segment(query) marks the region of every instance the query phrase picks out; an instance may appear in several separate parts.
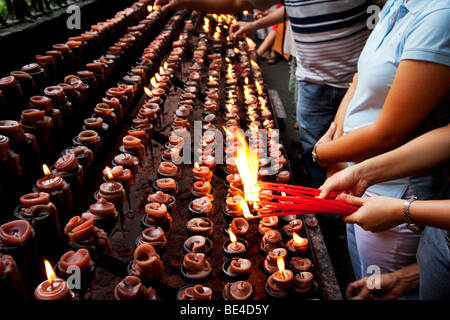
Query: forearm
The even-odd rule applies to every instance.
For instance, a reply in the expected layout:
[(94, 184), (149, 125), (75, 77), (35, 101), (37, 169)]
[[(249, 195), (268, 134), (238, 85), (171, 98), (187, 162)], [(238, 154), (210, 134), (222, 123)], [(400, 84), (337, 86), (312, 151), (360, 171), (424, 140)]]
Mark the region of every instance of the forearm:
[(253, 30), (257, 30), (263, 28), (265, 28), (282, 23), (284, 19), (284, 7), (280, 7), (275, 10), (266, 16), (260, 19), (251, 22), (252, 28)]
[(426, 172), (433, 168), (443, 165), (450, 160), (450, 125), (433, 130), (415, 139), (396, 149), (370, 159), (364, 161), (356, 166), (360, 169), (362, 177), (371, 185), (385, 181), (397, 179), (408, 176), (421, 174)]
[(396, 282), (399, 287), (403, 288), (403, 292), (407, 292), (416, 288), (419, 287), (420, 281), (420, 270), (417, 262), (403, 268), (393, 272), (392, 275), (396, 277)]
[(256, 8), (246, 0), (213, 0), (215, 1), (207, 0), (178, 0), (176, 9), (186, 9), (199, 11), (205, 13), (228, 14), (235, 14), (241, 12), (245, 10), (251, 10)]
[(349, 87), (340, 104), (337, 112), (335, 116), (334, 122), (336, 123), (336, 131), (333, 138), (337, 138), (343, 135), (343, 124), (348, 105), (353, 97), (357, 85), (358, 77), (357, 72), (353, 78), (353, 80)]
[(427, 200), (423, 201), (418, 200), (411, 202), (410, 209), (410, 215), (413, 222), (420, 225), (424, 225), (433, 227), (441, 229), (450, 230), (450, 200)]

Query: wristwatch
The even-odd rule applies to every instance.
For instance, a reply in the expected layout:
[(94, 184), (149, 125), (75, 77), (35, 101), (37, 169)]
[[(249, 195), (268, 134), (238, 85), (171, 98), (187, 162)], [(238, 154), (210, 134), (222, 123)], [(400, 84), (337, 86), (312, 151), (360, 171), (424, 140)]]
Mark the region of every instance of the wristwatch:
[(409, 213), (409, 209), (412, 202), (418, 198), (414, 196), (413, 195), (410, 199), (406, 200), (403, 206), (403, 214), (405, 222), (406, 227), (410, 230), (416, 232), (420, 232), (422, 231), (419, 225), (418, 225), (413, 222)]
[(312, 159), (312, 160), (320, 166), (322, 167), (326, 166), (326, 164), (320, 161), (317, 155), (316, 150), (317, 146), (321, 143), (319, 142), (315, 144), (311, 153)]

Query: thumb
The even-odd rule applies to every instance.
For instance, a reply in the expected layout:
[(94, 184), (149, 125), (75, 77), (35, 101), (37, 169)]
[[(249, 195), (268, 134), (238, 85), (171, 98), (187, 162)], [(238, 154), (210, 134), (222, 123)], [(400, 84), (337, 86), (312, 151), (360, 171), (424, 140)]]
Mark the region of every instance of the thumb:
[(336, 123), (334, 122), (333, 121), (330, 125), (330, 126), (325, 134), (325, 136), (329, 137), (330, 139), (333, 136), (336, 130)]
[(349, 204), (357, 206), (361, 206), (364, 204), (364, 200), (362, 198), (351, 195), (346, 193), (342, 193), (339, 198)]

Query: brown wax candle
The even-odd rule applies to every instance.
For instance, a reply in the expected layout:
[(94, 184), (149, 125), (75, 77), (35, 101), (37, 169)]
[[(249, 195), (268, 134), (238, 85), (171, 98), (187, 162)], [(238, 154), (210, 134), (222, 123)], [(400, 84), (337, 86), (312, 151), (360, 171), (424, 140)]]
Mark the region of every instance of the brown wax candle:
[(143, 285), (139, 277), (133, 276), (127, 276), (121, 281), (116, 285), (114, 292), (114, 298), (117, 300), (156, 300), (157, 296), (155, 291), (152, 287), (147, 288)]

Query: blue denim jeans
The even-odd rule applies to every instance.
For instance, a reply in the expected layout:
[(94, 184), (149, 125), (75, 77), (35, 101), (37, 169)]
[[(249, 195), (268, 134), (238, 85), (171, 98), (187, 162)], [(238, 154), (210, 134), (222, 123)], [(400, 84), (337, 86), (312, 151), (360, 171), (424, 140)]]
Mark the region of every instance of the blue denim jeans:
[(311, 153), (313, 148), (316, 143), (328, 129), (334, 118), (341, 101), (348, 89), (345, 89), (303, 81), (299, 81), (298, 90), (297, 117), (299, 125), (300, 142), (303, 150), (302, 156), (306, 170), (310, 178), (312, 185), (317, 188), (321, 186), (326, 179), (326, 171), (314, 162), (312, 160)]
[(430, 227), (426, 227), (422, 234), (417, 254), (417, 260), (419, 264), (420, 272), (420, 283), (419, 300), (450, 300), (450, 248), (445, 234), (449, 231)]

